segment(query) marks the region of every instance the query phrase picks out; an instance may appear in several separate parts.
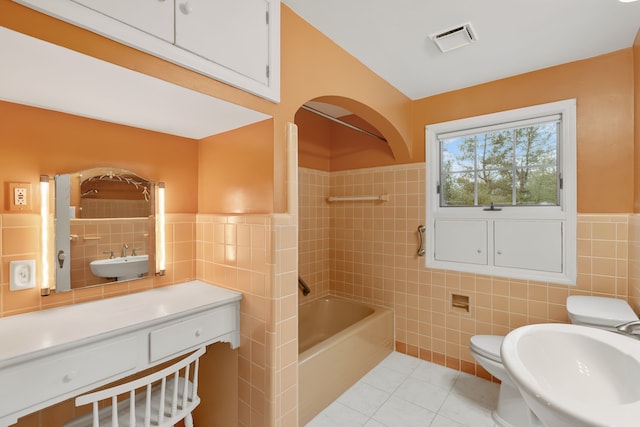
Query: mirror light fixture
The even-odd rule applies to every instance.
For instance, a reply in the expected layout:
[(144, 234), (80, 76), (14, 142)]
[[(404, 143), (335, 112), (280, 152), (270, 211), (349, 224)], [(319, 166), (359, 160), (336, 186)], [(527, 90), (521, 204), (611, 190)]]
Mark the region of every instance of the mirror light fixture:
[(156, 270), (158, 275), (164, 276), (166, 272), (166, 252), (165, 245), (166, 241), (165, 232), (165, 182), (157, 182), (157, 209), (156, 232)]
[(40, 205), (41, 227), (41, 276), (40, 281), (41, 296), (47, 296), (50, 294), (49, 281), (49, 175), (40, 175)]

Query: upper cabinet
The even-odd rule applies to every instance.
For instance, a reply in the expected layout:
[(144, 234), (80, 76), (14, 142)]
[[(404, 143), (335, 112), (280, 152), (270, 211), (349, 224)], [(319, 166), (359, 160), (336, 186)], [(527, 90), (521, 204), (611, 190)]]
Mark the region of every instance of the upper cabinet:
[[(103, 1), (105, 0), (71, 0), (75, 3), (85, 6), (90, 9), (125, 24), (162, 39), (170, 43), (174, 43), (174, 6), (173, 1), (147, 0), (137, 0), (133, 1), (123, 0)], [(86, 23), (77, 23), (90, 29), (89, 27), (91, 22), (87, 21)], [(24, 4), (34, 3), (28, 1)]]
[(195, 71), (275, 102), (279, 102), (280, 96), (280, 34), (280, 0), (13, 0), (22, 4)]
[(269, 54), (269, 37), (270, 3), (264, 0), (194, 0), (184, 1), (180, 0), (176, 2), (175, 23), (175, 44), (180, 47), (231, 69), (249, 78), (265, 85), (269, 84), (270, 71)]

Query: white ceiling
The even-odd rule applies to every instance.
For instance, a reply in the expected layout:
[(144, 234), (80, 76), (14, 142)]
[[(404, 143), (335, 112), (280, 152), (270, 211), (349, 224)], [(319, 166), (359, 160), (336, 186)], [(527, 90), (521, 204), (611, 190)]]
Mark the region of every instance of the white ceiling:
[(127, 69), (5, 28), (0, 26), (0, 100), (28, 105), (189, 138), (199, 139), (267, 119), (268, 115)]
[[(282, 0), (295, 12), (411, 99), (417, 99), (564, 63), (592, 57), (632, 46), (635, 37), (640, 26), (640, 2), (622, 3), (616, 0), (369, 0)], [(467, 23), (471, 23), (478, 39), (476, 43), (442, 54), (428, 36)]]

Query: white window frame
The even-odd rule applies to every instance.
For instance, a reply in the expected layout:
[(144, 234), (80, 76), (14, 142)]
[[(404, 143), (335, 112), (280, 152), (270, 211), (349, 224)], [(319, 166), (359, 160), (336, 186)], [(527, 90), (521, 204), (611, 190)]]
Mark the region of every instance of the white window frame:
[[(529, 280), (575, 285), (577, 276), (576, 265), (577, 192), (576, 177), (576, 99), (561, 101), (440, 123), (426, 126), (426, 240), (426, 267)], [(440, 206), (438, 188), (440, 177), (440, 151), (438, 135), (553, 115), (561, 114), (561, 123), (559, 127), (560, 141), (558, 149), (558, 166), (563, 180), (559, 196), (559, 206), (500, 206), (501, 211), (484, 211), (485, 206), (469, 207)], [(436, 220), (486, 220), (489, 224), (501, 220), (548, 220), (561, 221), (563, 226), (562, 247), (562, 272), (558, 273), (521, 269), (498, 267), (491, 262), (486, 265), (469, 264), (462, 262), (441, 261), (435, 258), (435, 239), (434, 226)], [(489, 246), (492, 250), (491, 238)]]

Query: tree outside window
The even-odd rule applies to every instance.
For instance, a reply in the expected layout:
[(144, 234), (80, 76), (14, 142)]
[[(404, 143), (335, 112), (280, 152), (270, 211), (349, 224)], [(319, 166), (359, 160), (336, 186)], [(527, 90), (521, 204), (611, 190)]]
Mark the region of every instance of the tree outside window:
[(558, 157), (559, 125), (558, 120), (544, 123), (478, 133), (439, 140), (440, 144), (440, 181), (441, 185), (440, 198), (440, 205), (461, 207), (468, 206), (510, 205), (514, 206), (559, 205), (559, 178)]

